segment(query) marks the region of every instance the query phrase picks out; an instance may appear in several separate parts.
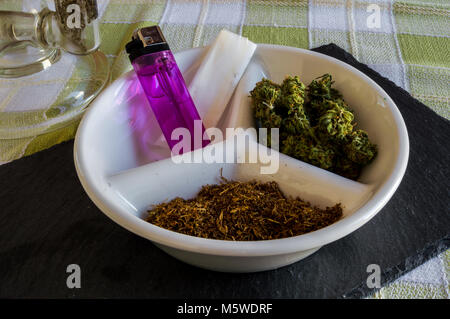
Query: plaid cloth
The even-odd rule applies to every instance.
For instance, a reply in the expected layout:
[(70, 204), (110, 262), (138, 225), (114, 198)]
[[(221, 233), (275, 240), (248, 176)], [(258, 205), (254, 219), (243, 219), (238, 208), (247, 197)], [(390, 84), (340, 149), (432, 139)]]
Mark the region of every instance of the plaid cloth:
[[(345, 49), (356, 58), (390, 79), (442, 116), (449, 119), (450, 73), (450, 3), (446, 0), (416, 0), (400, 1), (378, 0), (328, 0), (268, 1), (168, 0), (98, 0), (101, 18), (102, 51), (106, 54), (111, 64), (113, 80), (132, 68), (123, 49), (135, 28), (159, 23), (174, 52), (194, 47), (208, 45), (223, 28), (242, 35), (255, 42), (286, 45), (308, 49), (333, 42)], [(450, 251), (447, 251), (377, 292), (373, 298), (449, 298)], [(0, 141), (0, 164), (28, 155), (60, 142), (73, 138), (77, 126), (75, 122), (70, 127), (44, 135), (21, 139)], [(0, 80), (0, 113), (16, 104), (19, 92), (9, 88), (5, 80)], [(20, 1), (6, 0), (0, 4), (0, 9), (22, 10)], [(59, 83), (68, 90), (71, 86), (71, 74)], [(57, 103), (57, 94), (54, 94), (53, 108)], [(30, 84), (30, 90), (37, 84)]]

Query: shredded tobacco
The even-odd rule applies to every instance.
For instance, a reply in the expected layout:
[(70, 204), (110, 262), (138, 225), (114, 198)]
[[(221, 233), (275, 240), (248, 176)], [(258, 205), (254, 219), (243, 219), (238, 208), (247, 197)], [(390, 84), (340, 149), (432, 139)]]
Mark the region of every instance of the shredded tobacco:
[(341, 203), (323, 210), (313, 206), (299, 198), (286, 198), (275, 181), (263, 183), (255, 181), (248, 182), (230, 181), (221, 176), (222, 181), (215, 185), (204, 185), (195, 198), (186, 200), (178, 197), (168, 202), (152, 206), (148, 213), (146, 221), (163, 228), (185, 234), (199, 237), (224, 240), (243, 241), (269, 240), (296, 236), (320, 229), (333, 223), (340, 219), (342, 215)]

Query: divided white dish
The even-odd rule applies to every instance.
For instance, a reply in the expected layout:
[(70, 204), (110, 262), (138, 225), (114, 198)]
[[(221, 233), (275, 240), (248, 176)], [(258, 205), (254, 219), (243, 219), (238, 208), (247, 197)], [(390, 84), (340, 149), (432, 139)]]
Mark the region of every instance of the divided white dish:
[[(389, 200), (397, 188), (403, 176), (407, 165), (409, 150), (408, 136), (402, 117), (392, 100), (379, 86), (363, 74), (345, 63), (321, 54), (301, 49), (270, 45), (258, 45), (256, 52), (233, 97), (221, 121), (220, 128), (235, 127), (247, 128), (254, 125), (250, 107), (248, 93), (263, 75), (279, 83), (287, 75), (298, 75), (307, 85), (313, 79), (325, 73), (332, 73), (335, 84), (354, 111), (358, 126), (368, 132), (370, 137), (379, 147), (379, 153), (375, 161), (365, 168), (359, 181), (355, 182), (281, 154), (277, 174), (260, 175), (260, 167), (268, 165), (263, 163), (221, 163), (175, 164), (171, 158), (157, 160), (170, 155), (168, 149), (152, 149), (151, 143), (160, 136), (160, 131), (133, 72), (129, 72), (110, 85), (90, 106), (79, 127), (75, 141), (74, 155), (77, 172), (84, 189), (96, 205), (115, 222), (134, 233), (150, 240), (156, 245), (174, 257), (196, 266), (219, 271), (244, 272), (262, 271), (287, 265), (306, 257), (324, 245), (339, 239), (359, 228), (373, 217)], [(191, 198), (199, 191), (202, 185), (218, 183), (221, 169), (226, 178), (240, 180), (276, 180), (285, 194), (299, 197), (321, 207), (341, 202), (344, 209), (344, 217), (334, 224), (317, 231), (295, 237), (266, 241), (241, 242), (225, 241), (192, 237), (166, 230), (145, 222), (143, 218), (149, 206), (178, 197)], [(189, 50), (175, 54), (179, 66), (188, 83), (199, 64), (195, 63), (204, 48)], [(230, 146), (227, 141), (207, 147)], [(241, 148), (242, 155), (249, 151)]]

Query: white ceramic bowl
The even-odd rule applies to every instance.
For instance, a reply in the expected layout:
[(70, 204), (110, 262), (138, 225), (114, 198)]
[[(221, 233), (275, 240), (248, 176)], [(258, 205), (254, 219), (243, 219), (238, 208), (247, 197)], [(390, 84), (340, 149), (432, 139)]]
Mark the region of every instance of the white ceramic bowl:
[[(221, 128), (232, 127), (249, 127), (253, 125), (248, 93), (264, 75), (277, 82), (281, 82), (286, 75), (299, 75), (306, 85), (313, 79), (325, 73), (332, 73), (335, 84), (354, 111), (358, 126), (368, 132), (371, 140), (378, 145), (379, 153), (375, 161), (365, 168), (359, 181), (355, 182), (281, 154), (278, 173), (261, 176), (260, 168), (267, 165), (261, 162), (249, 164), (240, 163), (184, 164), (175, 164), (171, 158), (157, 160), (168, 155), (168, 148), (155, 148), (152, 144), (161, 133), (133, 72), (129, 72), (110, 85), (92, 104), (81, 122), (75, 141), (74, 155), (77, 172), (84, 189), (96, 205), (115, 222), (132, 232), (149, 240), (172, 256), (193, 265), (213, 270), (235, 272), (252, 272), (272, 269), (293, 263), (317, 251), (320, 247), (343, 237), (365, 224), (387, 203), (397, 188), (404, 174), (408, 162), (409, 146), (407, 131), (400, 113), (391, 98), (372, 80), (354, 68), (333, 58), (315, 52), (294, 48), (270, 45), (258, 45), (257, 50), (232, 99), (221, 121)], [(159, 228), (143, 220), (149, 206), (180, 196), (186, 198), (194, 197), (202, 185), (217, 183), (221, 168), (225, 177), (242, 181), (255, 179), (264, 181), (275, 180), (285, 194), (299, 197), (321, 207), (341, 202), (344, 208), (344, 217), (336, 223), (314, 232), (289, 238), (265, 241), (239, 242), (215, 240), (193, 237)], [(177, 53), (175, 57), (188, 83), (197, 68), (196, 61), (202, 52), (201, 48)], [(242, 155), (249, 150), (240, 149)]]

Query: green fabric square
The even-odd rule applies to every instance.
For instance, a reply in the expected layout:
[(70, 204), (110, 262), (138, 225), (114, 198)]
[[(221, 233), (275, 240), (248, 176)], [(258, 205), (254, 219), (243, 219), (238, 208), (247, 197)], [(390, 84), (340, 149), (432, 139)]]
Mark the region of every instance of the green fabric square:
[(215, 39), (221, 30), (224, 29), (228, 30), (234, 33), (239, 34), (240, 30), (240, 26), (230, 25), (205, 25), (201, 27), (201, 30), (197, 29), (197, 36), (200, 36), (198, 43), (194, 43), (194, 46), (205, 46), (211, 44)]
[(281, 28), (273, 27), (249, 26), (244, 26), (243, 29), (242, 35), (248, 38), (252, 41), (256, 43), (261, 43), (276, 44), (296, 47), (303, 48), (308, 48), (308, 30), (305, 28), (289, 28), (285, 27)]
[(22, 3), (21, 1), (13, 0), (2, 0), (0, 4), (0, 10), (17, 11), (22, 11)]
[(43, 134), (37, 136), (32, 139), (27, 145), (23, 156), (27, 156), (37, 152), (48, 148), (52, 145), (54, 145), (73, 139), (76, 133), (80, 120), (77, 120), (67, 126), (62, 130), (56, 130)]
[(132, 69), (132, 64), (131, 64), (127, 54), (126, 53), (123, 49), (115, 59), (113, 65), (112, 63), (111, 72), (111, 81), (113, 81), (125, 73)]
[(245, 25), (266, 26), (278, 26), (301, 27), (307, 27), (308, 11), (308, 1), (304, 0), (299, 0), (297, 1), (292, 1), (276, 3), (280, 1), (269, 1), (265, 2), (261, 1), (249, 1), (247, 5), (247, 12), (245, 21)]
[(424, 66), (408, 65), (408, 76), (410, 80), (410, 89), (415, 93), (420, 94), (426, 96), (438, 96), (447, 98), (450, 97), (450, 70), (441, 68), (425, 67)]
[(449, 274), (450, 272), (450, 249), (446, 251), (442, 254), (442, 258), (444, 265), (446, 275), (447, 274)]
[(444, 35), (449, 35), (450, 25), (450, 6), (448, 0), (445, 0), (447, 4), (438, 4), (435, 0), (432, 5), (424, 3), (413, 2), (409, 3), (399, 2), (395, 3), (393, 9), (398, 33), (404, 33), (424, 35), (433, 35), (437, 36)]
[(399, 34), (398, 37), (403, 57), (405, 63), (422, 65), (426, 65), (446, 67), (450, 67), (450, 56), (449, 52), (450, 44), (450, 38), (430, 37), (405, 34)]
[(350, 42), (350, 32), (333, 30), (319, 29), (321, 30), (310, 30), (311, 43), (310, 46), (311, 48), (333, 43), (339, 46), (345, 50), (353, 54)]
[(132, 0), (128, 0), (125, 4), (124, 2), (111, 1), (109, 5), (102, 18), (102, 22), (115, 23), (134, 23), (144, 21), (160, 21), (165, 9), (165, 1), (150, 1), (143, 3), (143, 1)]
[(437, 299), (446, 298), (447, 296), (444, 286), (439, 286), (431, 284), (414, 283), (404, 282), (395, 282), (383, 288), (381, 292), (382, 298), (389, 299), (393, 298), (400, 299), (409, 299), (413, 298), (420, 299)]
[(32, 136), (31, 138), (9, 139), (11, 140), (2, 139), (0, 145), (0, 163), (9, 162), (23, 156), (27, 146), (33, 138)]
[(408, 76), (410, 84), (410, 90), (413, 96), (434, 110), (438, 114), (450, 120), (450, 110), (449, 106), (450, 88), (448, 84), (450, 81), (450, 70), (442, 68), (429, 67), (414, 65), (408, 65)]
[(146, 26), (150, 26), (158, 23), (155, 21), (145, 21), (141, 22), (128, 24), (119, 23), (121, 24), (103, 23), (100, 24), (100, 32), (102, 41), (101, 43), (100, 50), (104, 53), (108, 55), (118, 55), (120, 52), (131, 39), (133, 32), (137, 29)]

